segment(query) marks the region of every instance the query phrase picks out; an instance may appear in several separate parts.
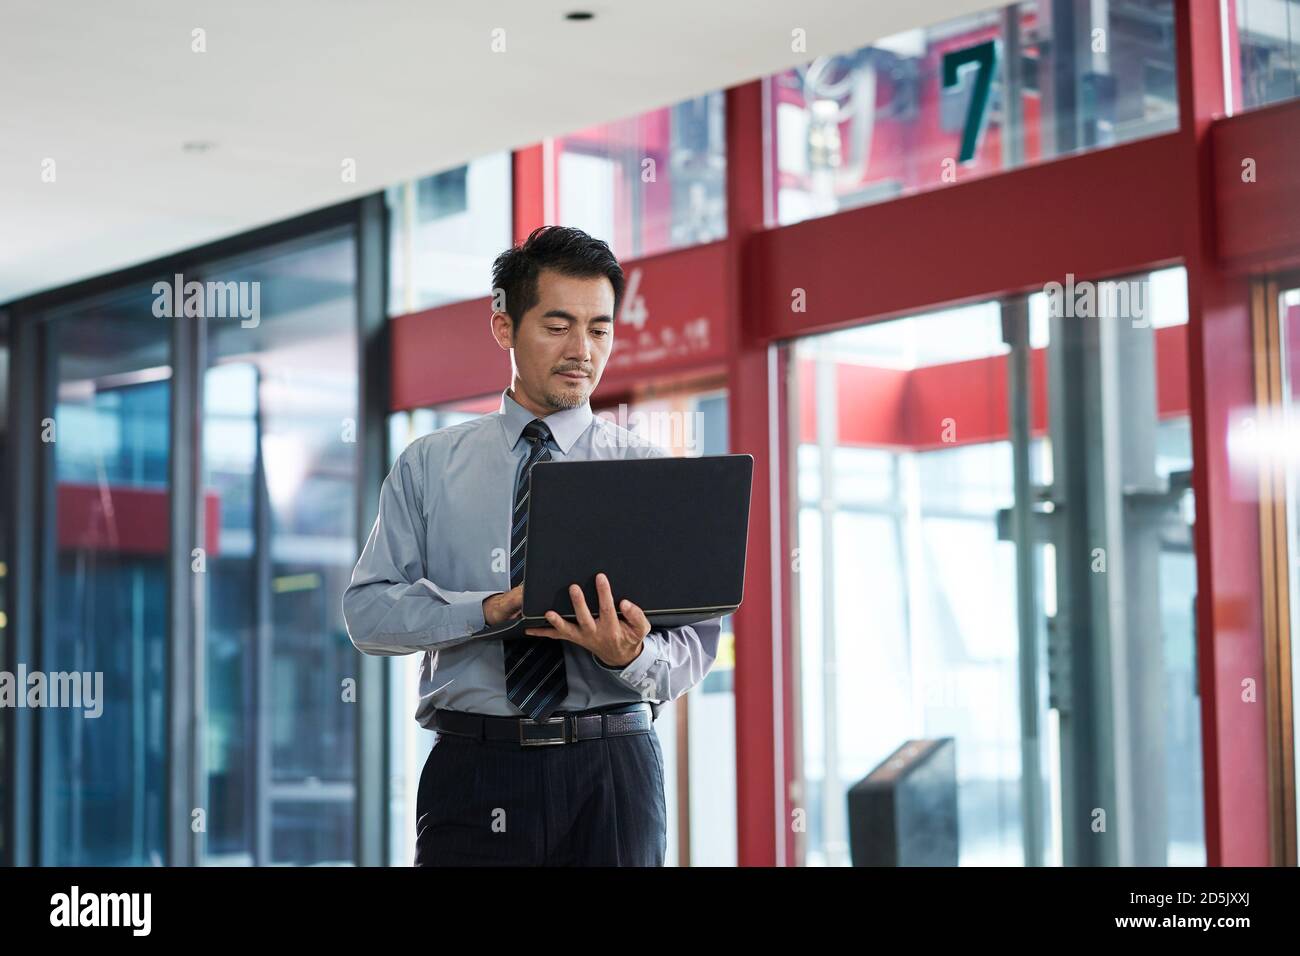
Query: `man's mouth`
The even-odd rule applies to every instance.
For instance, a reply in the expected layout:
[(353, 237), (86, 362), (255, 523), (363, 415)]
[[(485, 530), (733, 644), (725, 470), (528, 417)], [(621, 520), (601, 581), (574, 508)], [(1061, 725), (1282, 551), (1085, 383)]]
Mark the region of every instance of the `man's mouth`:
[(564, 377), (576, 380), (581, 380), (588, 377), (586, 373), (580, 372), (566, 371), (568, 372), (563, 372), (555, 373)]

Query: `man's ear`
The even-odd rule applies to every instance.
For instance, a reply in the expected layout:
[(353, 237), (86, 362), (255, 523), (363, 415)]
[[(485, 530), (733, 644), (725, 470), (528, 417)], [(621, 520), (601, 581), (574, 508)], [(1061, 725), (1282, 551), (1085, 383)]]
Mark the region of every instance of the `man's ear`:
[(504, 351), (513, 348), (513, 324), (508, 314), (500, 312), (494, 312), (491, 317), (490, 326), (493, 336)]

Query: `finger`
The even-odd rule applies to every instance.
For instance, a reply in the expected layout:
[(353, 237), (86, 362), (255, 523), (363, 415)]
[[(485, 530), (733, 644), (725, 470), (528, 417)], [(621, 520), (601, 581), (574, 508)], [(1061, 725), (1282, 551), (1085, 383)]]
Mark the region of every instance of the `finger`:
[(587, 605), (582, 590), (576, 583), (570, 586), (570, 594), (577, 618), (578, 625), (585, 630), (594, 630), (595, 624)]
[(651, 630), (651, 624), (641, 608), (629, 600), (625, 600), (620, 604), (625, 618), (629, 624), (638, 629), (639, 633), (643, 636)]
[(596, 585), (600, 615), (603, 620), (608, 621), (613, 620), (616, 616), (611, 586), (608, 577), (603, 573), (596, 575)]
[(557, 629), (549, 627), (535, 627), (525, 629), (525, 634), (542, 637), (550, 637), (554, 638), (560, 636)]
[[(539, 636), (544, 636), (567, 640), (576, 640), (580, 633), (573, 623), (567, 621), (555, 611), (547, 611), (545, 617), (552, 626), (548, 628), (539, 627), (534, 630), (545, 632)], [(524, 629), (529, 632), (534, 629)]]

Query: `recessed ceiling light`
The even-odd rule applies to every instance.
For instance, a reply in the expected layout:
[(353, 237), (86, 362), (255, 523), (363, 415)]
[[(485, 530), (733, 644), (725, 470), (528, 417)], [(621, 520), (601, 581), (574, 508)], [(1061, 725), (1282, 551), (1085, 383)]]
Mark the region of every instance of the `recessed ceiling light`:
[(573, 21), (589, 20), (594, 18), (594, 14), (588, 11), (573, 11), (565, 15), (565, 19)]
[(216, 145), (213, 141), (199, 140), (193, 141), (187, 141), (182, 144), (183, 151), (190, 153), (202, 153), (215, 149)]

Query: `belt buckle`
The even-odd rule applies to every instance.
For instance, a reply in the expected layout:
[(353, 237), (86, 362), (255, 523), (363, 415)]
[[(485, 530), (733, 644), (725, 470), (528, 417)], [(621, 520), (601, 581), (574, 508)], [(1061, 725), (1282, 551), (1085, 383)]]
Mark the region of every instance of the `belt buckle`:
[(520, 746), (534, 746), (564, 744), (568, 742), (567, 738), (564, 734), (558, 738), (534, 738), (530, 739), (525, 737), (525, 728), (530, 725), (535, 726), (552, 725), (558, 723), (562, 725), (566, 719), (564, 715), (560, 715), (540, 720), (534, 720), (530, 718), (519, 719)]

